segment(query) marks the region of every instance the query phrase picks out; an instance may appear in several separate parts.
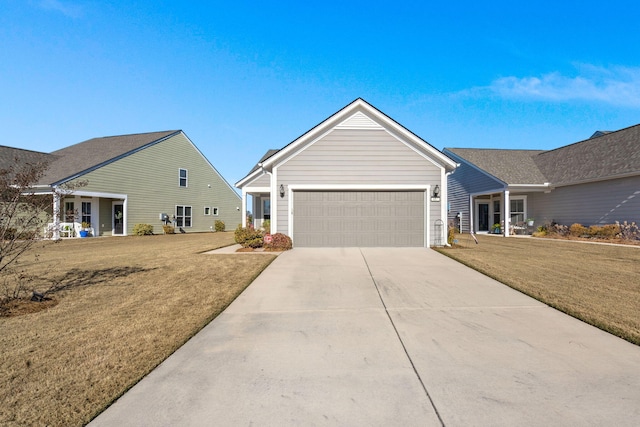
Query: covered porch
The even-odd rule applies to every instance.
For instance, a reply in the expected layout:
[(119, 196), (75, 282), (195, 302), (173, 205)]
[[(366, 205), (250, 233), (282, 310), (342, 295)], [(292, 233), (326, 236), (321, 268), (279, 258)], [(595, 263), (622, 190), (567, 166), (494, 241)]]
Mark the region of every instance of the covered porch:
[(469, 219), (470, 229), (475, 233), (499, 234), (506, 237), (516, 235), (531, 234), (537, 225), (534, 215), (535, 207), (532, 202), (532, 194), (536, 192), (550, 192), (549, 184), (542, 185), (512, 185), (502, 189), (471, 194), (469, 198), (469, 209), (470, 215)]
[[(242, 227), (252, 226), (255, 228), (261, 228), (267, 220), (271, 222), (271, 189), (268, 187), (250, 187), (242, 189), (242, 209), (244, 214), (242, 220)], [(250, 211), (252, 215), (252, 219), (250, 223), (247, 212)], [(271, 228), (273, 229), (273, 224), (271, 224)]]
[(86, 191), (75, 191), (69, 195), (53, 190), (53, 198), (52, 221), (44, 227), (45, 237), (57, 240), (61, 238), (95, 237), (100, 236), (127, 236), (127, 194), (106, 193)]

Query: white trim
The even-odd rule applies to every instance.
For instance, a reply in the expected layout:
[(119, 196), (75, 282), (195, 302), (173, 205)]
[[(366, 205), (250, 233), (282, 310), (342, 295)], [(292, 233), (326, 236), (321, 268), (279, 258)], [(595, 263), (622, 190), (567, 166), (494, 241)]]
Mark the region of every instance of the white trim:
[[(127, 236), (127, 203), (126, 199), (124, 200), (113, 200), (111, 204), (111, 209), (110, 213), (111, 219), (111, 237), (117, 236), (115, 237), (122, 236)], [(115, 228), (114, 207), (116, 205), (123, 205), (123, 230), (122, 234), (115, 234)]]
[(260, 163), (260, 167), (239, 181), (234, 185), (238, 188), (239, 188), (243, 187), (248, 184), (262, 177), (266, 172), (261, 168), (261, 164)]
[(279, 232), (278, 225), (279, 227), (278, 220), (278, 202), (279, 192), (277, 188), (277, 167), (271, 172), (266, 172), (271, 175), (271, 181), (270, 179), (271, 186), (269, 191), (271, 200), (271, 211), (276, 213), (271, 215), (270, 225), (270, 229), (273, 235), (274, 234)]
[(219, 216), (219, 207), (211, 207), (211, 215), (214, 216)]
[(455, 169), (456, 165), (449, 157), (428, 144), (424, 141), (371, 105), (361, 99), (357, 99), (307, 132), (267, 159), (262, 164), (263, 169), (268, 169), (276, 164), (281, 164), (283, 159), (288, 160), (292, 154), (299, 152), (300, 145), (311, 145), (321, 137), (334, 129), (347, 118), (360, 111), (375, 122), (379, 124), (388, 131), (391, 130), (401, 135), (403, 139), (410, 141), (418, 147), (422, 147), (426, 153), (442, 162), (441, 166), (446, 168)]
[[(179, 172), (179, 178), (178, 187), (181, 188), (187, 188), (189, 187), (188, 182), (189, 181), (188, 176), (189, 175), (188, 170), (187, 168), (178, 168)], [(183, 171), (185, 171), (185, 176), (184, 178), (185, 182), (185, 186), (182, 186), (181, 183), (182, 178), (181, 173)]]
[[(474, 211), (469, 215), (470, 225), (470, 229), (474, 231), (474, 233), (479, 233), (490, 232), (493, 224), (490, 220), (491, 216), (490, 209), (491, 211), (491, 199), (482, 199), (474, 198)], [(479, 216), (479, 204), (486, 204), (488, 208), (487, 211), (488, 219), (487, 230), (482, 230), (476, 229), (473, 227), (477, 224), (479, 228), (480, 221)], [(476, 220), (475, 223), (472, 219)]]
[(365, 191), (370, 190), (400, 190), (419, 191), (417, 190), (425, 191), (431, 188), (431, 184), (389, 184), (385, 185), (375, 184), (290, 184), (288, 189), (299, 190), (325, 190), (329, 191), (334, 190), (352, 190), (356, 191), (361, 190)]
[(271, 187), (244, 187), (243, 190), (244, 191), (249, 194), (252, 193), (270, 193), (271, 191)]
[(423, 247), (430, 247), (431, 239), (430, 226), (430, 204), (431, 184), (421, 185), (362, 185), (340, 184), (292, 184), (287, 187), (288, 203), (288, 221), (287, 234), (294, 240), (294, 222), (293, 218), (294, 214), (293, 207), (294, 191), (312, 191), (384, 191), (388, 190), (399, 191), (422, 191), (424, 194), (424, 230)]
[[(128, 197), (127, 194), (106, 193), (102, 192), (83, 191), (74, 191), (65, 197), (71, 198), (74, 196), (85, 196), (102, 198), (125, 199)], [(64, 193), (60, 197), (65, 198)]]

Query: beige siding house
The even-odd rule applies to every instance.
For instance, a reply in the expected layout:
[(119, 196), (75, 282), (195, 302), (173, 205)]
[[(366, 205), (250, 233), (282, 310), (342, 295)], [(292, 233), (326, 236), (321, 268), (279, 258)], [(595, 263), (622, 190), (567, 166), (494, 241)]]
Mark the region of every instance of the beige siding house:
[[(48, 154), (49, 169), (38, 185), (40, 192), (54, 192), (53, 224), (90, 222), (93, 234), (97, 236), (131, 235), (134, 226), (141, 223), (154, 225), (154, 233), (162, 233), (163, 215), (179, 229), (188, 232), (212, 231), (216, 220), (223, 220), (229, 229), (235, 228), (241, 221), (240, 198), (236, 191), (229, 185), (186, 135), (182, 130), (169, 131), (96, 138), (79, 143)], [(78, 181), (87, 183), (68, 194), (60, 193), (57, 189)], [(53, 226), (54, 233), (60, 226)]]
[(446, 177), (456, 166), (454, 162), (423, 140), (363, 100), (359, 98), (280, 150), (270, 150), (236, 186), (242, 190), (244, 212), (247, 204), (248, 196), (252, 196), (255, 227), (269, 218), (272, 231), (290, 235), (296, 247), (401, 246), (413, 246), (424, 247), (445, 242), (446, 196)]
[(494, 224), (500, 224), (500, 234), (506, 235), (531, 232), (536, 226), (551, 222), (567, 225), (578, 223), (586, 226), (628, 222), (640, 223), (640, 124), (614, 132), (597, 132), (589, 139), (548, 151), (459, 148), (446, 148), (443, 152), (459, 163), (460, 167), (449, 178), (448, 184), (451, 208), (449, 219), (454, 222), (464, 231), (491, 232)]

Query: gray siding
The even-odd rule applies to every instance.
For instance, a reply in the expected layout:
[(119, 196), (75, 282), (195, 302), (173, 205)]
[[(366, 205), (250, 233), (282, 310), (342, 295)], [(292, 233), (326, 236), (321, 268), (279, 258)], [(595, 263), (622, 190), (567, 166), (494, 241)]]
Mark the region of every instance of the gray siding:
[(528, 196), (534, 202), (530, 204), (530, 213), (536, 220), (536, 224), (540, 225), (547, 221), (554, 221), (561, 224), (568, 225), (579, 223), (584, 225), (607, 224), (626, 221), (640, 223), (640, 176), (556, 188), (549, 193), (535, 193)]
[[(85, 175), (80, 178), (88, 181), (88, 185), (81, 190), (123, 194), (128, 194), (127, 233), (131, 234), (133, 226), (138, 223), (153, 224), (155, 233), (162, 233), (162, 224), (158, 217), (160, 213), (174, 214), (176, 205), (192, 206), (192, 226), (185, 231), (208, 231), (217, 219), (224, 221), (228, 230), (233, 230), (241, 221), (241, 212), (236, 208), (241, 206), (240, 198), (218, 174), (183, 134), (179, 133), (175, 136), (118, 160)], [(188, 187), (179, 187), (178, 172), (179, 168), (188, 169)], [(219, 207), (219, 216), (204, 215), (204, 206)], [(100, 222), (105, 224), (106, 231), (110, 231), (111, 217), (103, 218), (102, 204)], [(111, 209), (109, 200), (107, 209)]]
[(294, 206), (295, 218), (293, 238), (296, 247), (423, 247), (425, 243), (424, 222), (425, 191), (404, 192), (398, 191), (294, 191)]
[(248, 184), (247, 187), (270, 187), (270, 175), (269, 175), (265, 173), (258, 178)]
[(454, 221), (458, 212), (462, 212), (462, 227), (463, 231), (468, 232), (470, 227), (469, 218), (470, 213), (469, 206), (469, 198), (470, 194), (478, 193), (502, 188), (504, 184), (498, 180), (487, 175), (477, 170), (462, 159), (449, 151), (445, 150), (446, 154), (461, 164), (448, 178), (448, 200), (449, 204), (448, 221)]
[[(365, 129), (335, 129), (277, 168), (277, 188), (282, 184), (286, 187), (293, 184), (384, 185), (435, 185), (441, 183), (441, 168), (437, 166), (383, 130)], [(283, 198), (277, 197), (278, 232), (288, 233), (288, 194)], [(431, 224), (440, 217), (441, 202), (432, 202), (431, 207)]]

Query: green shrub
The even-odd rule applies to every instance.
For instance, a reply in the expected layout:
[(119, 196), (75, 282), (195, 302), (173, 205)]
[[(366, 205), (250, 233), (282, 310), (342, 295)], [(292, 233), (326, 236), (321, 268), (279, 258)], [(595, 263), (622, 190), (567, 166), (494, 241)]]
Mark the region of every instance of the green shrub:
[(169, 225), (163, 225), (163, 230), (164, 234), (175, 234), (175, 230), (173, 226)]
[(216, 220), (214, 224), (215, 231), (218, 232), (224, 232), (225, 230), (225, 224), (224, 222), (220, 220)]
[(239, 244), (244, 247), (258, 248), (263, 246), (263, 237), (261, 232), (251, 227), (243, 227), (239, 225), (234, 234), (235, 241)]
[(271, 230), (270, 229), (270, 220), (264, 220), (262, 226), (262, 227), (264, 230), (265, 234), (270, 234)]
[(280, 233), (275, 234), (271, 235), (271, 242), (264, 245), (265, 249), (271, 251), (283, 251), (292, 249), (292, 241), (290, 237), (284, 234)]
[(153, 226), (149, 224), (135, 224), (134, 228), (133, 229), (133, 234), (136, 235), (140, 236), (145, 235), (153, 235)]
[(569, 227), (569, 231), (570, 235), (576, 237), (580, 237), (586, 235), (588, 231), (587, 228), (582, 225), (578, 223), (574, 223)]

